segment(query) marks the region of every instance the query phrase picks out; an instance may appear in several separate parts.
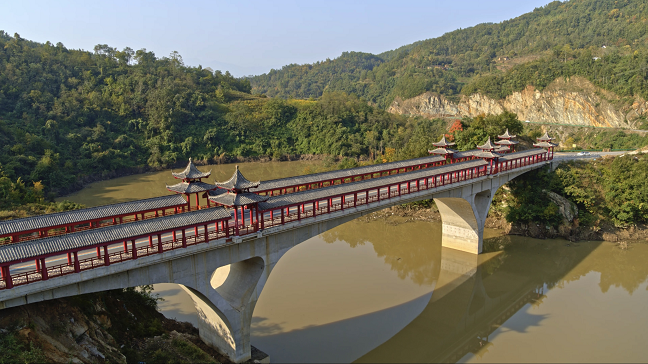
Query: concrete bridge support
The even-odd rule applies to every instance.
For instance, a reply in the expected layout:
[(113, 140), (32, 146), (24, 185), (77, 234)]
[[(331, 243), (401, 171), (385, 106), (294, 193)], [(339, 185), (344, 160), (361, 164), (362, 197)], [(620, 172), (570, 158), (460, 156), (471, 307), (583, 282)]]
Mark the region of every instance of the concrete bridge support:
[(525, 168), (515, 172), (491, 176), (478, 183), (469, 184), (463, 187), (432, 195), (439, 210), (442, 221), (442, 246), (479, 255), (483, 250), (483, 236), (484, 226), (493, 197), (499, 188), (506, 183), (533, 168)]
[(491, 189), (474, 194), (471, 194), (462, 198), (453, 197), (439, 198), (434, 199), (442, 218), (442, 246), (467, 252), (477, 254), (481, 253), (483, 249), (483, 233), (485, 222), (494, 193)]

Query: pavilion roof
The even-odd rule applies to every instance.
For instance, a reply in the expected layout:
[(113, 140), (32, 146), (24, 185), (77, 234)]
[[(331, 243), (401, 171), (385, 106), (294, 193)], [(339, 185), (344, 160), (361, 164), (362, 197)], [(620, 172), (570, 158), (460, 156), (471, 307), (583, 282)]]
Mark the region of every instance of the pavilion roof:
[(495, 149), (495, 152), (505, 151), (509, 151), (511, 150), (509, 146), (507, 145), (503, 145), (498, 147)]
[(555, 147), (558, 145), (550, 142), (542, 141), (541, 142), (532, 144), (535, 147), (540, 147), (544, 148)]
[(487, 141), (487, 142), (482, 145), (478, 145), (477, 148), (483, 150), (491, 150), (495, 149), (495, 147), (491, 142), (490, 136)]
[(455, 153), (455, 151), (451, 149), (444, 148), (440, 147), (442, 148), (437, 148), (433, 150), (428, 150), (429, 155), (430, 154), (441, 155), (446, 155)]
[(188, 164), (184, 171), (177, 173), (172, 172), (172, 175), (177, 179), (196, 179), (209, 177), (211, 175), (211, 171), (203, 173), (199, 171), (190, 158)]
[(498, 138), (505, 139), (515, 138), (516, 136), (517, 135), (513, 135), (509, 134), (509, 132), (508, 127), (503, 135), (498, 135)]
[(550, 142), (553, 138), (549, 137), (547, 132), (544, 133), (546, 134), (536, 139), (541, 142), (544, 141)]
[(229, 190), (244, 190), (252, 188), (258, 187), (261, 181), (255, 181), (257, 182), (250, 181), (243, 176), (239, 169), (237, 164), (236, 170), (233, 176), (228, 180), (224, 182), (216, 182), (215, 185), (217, 187)]
[(128, 202), (94, 207), (63, 212), (42, 215), (24, 218), (9, 220), (0, 222), (0, 235), (7, 235), (19, 233), (23, 231), (29, 231), (41, 229), (54, 226), (58, 226), (85, 222), (105, 218), (156, 209), (162, 209), (187, 204), (183, 196), (175, 195), (166, 196), (132, 201)]
[(505, 139), (501, 140), (494, 142), (494, 144), (499, 145), (515, 145), (519, 143), (518, 141), (513, 141), (508, 139)]
[(0, 246), (0, 263), (26, 260), (34, 257), (81, 248), (90, 247), (100, 244), (126, 240), (154, 233), (197, 224), (211, 223), (220, 220), (232, 218), (230, 212), (221, 206), (197, 211), (150, 219), (82, 231), (73, 233)]
[(217, 188), (217, 186), (213, 185), (203, 182), (181, 182), (172, 186), (167, 185), (166, 188), (170, 191), (178, 193), (187, 194), (197, 193), (212, 190)]
[(448, 146), (452, 146), (456, 144), (456, 143), (447, 141), (445, 135), (443, 135), (443, 136), (439, 142), (433, 143), (431, 143), (435, 146), (443, 148)]
[(254, 204), (260, 202), (266, 201), (270, 196), (264, 196), (249, 192), (235, 193), (227, 191), (227, 192), (213, 196), (209, 196), (209, 200), (216, 203), (226, 206), (230, 207), (235, 206), (244, 206)]

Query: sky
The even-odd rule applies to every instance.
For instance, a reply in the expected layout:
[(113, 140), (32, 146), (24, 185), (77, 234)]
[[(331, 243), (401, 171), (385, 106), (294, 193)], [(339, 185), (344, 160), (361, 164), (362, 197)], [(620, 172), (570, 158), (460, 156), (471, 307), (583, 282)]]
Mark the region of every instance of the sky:
[(22, 38), (39, 42), (63, 43), (69, 49), (93, 50), (96, 44), (107, 44), (120, 50), (127, 46), (135, 50), (144, 48), (160, 57), (167, 56), (173, 51), (179, 51), (186, 65), (209, 67), (215, 70), (228, 71), (237, 77), (261, 74), (292, 63), (302, 64), (337, 58), (343, 51), (359, 51), (377, 54), (420, 40), (438, 37), (447, 32), (486, 22), (500, 22), (520, 15), (547, 4), (549, 0), (428, 0), (372, 1), (356, 0), (298, 1), (282, 0), (260, 1), (233, 0), (227, 1), (146, 1), (134, 0), (90, 1), (66, 0), (54, 1), (0, 1), (0, 29), (12, 35), (17, 32)]

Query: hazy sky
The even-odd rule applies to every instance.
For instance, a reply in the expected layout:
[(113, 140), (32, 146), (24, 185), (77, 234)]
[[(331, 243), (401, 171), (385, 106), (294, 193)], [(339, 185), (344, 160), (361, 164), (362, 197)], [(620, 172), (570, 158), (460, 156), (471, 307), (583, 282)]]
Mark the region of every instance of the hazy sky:
[(274, 68), (293, 63), (304, 64), (337, 57), (344, 51), (358, 51), (378, 53), (417, 41), (436, 37), (453, 30), (487, 22), (498, 22), (512, 18), (546, 4), (549, 0), (469, 0), (333, 1), (293, 1), (283, 0), (261, 1), (140, 1), (136, 0), (88, 1), (6, 1), (0, 1), (0, 29), (12, 34), (19, 33), (23, 38), (40, 42), (62, 42), (67, 48), (92, 50), (96, 44), (107, 44), (120, 50), (128, 46), (136, 50), (143, 48), (154, 52), (158, 57), (167, 56), (175, 50), (183, 56), (185, 64), (229, 71), (236, 76), (265, 73)]

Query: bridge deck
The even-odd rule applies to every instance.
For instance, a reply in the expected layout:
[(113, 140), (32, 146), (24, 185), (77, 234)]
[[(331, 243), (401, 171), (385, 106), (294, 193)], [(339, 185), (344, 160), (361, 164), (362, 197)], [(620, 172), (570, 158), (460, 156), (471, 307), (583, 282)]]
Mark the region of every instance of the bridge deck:
[[(186, 201), (180, 194), (160, 197), (82, 209), (11, 220), (0, 222), (0, 238), (7, 237), (12, 237), (14, 242), (35, 239), (43, 236), (63, 234), (70, 231), (87, 229), (127, 222), (135, 220), (146, 218), (146, 213), (161, 211), (163, 215), (176, 213), (177, 209), (186, 206)], [(77, 227), (81, 224), (90, 224), (90, 226)], [(60, 231), (47, 231), (52, 229), (60, 229)], [(153, 214), (150, 218), (160, 214)], [(35, 231), (39, 233), (32, 235)]]

